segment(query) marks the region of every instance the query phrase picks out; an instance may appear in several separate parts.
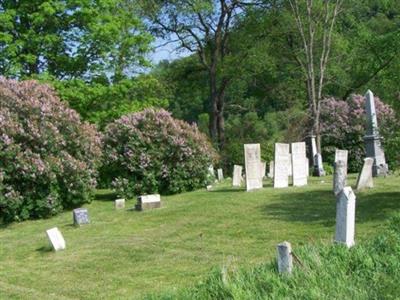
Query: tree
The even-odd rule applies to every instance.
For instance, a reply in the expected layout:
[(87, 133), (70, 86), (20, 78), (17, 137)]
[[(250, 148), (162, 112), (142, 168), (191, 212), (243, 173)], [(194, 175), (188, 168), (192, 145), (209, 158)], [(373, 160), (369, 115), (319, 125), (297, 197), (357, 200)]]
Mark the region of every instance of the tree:
[(209, 111), (210, 118), (209, 125), (209, 131), (213, 141), (217, 143), (220, 149), (224, 148), (225, 136), (225, 121), (224, 117), (225, 105), (225, 96), (227, 88), (231, 82), (232, 78), (228, 76), (223, 70), (224, 62), (230, 51), (230, 37), (232, 28), (238, 16), (245, 12), (246, 7), (255, 3), (254, 1), (225, 0), (216, 1), (212, 0), (180, 0), (160, 1), (154, 0), (145, 2), (144, 8), (154, 25), (155, 32), (161, 36), (168, 37), (172, 40), (178, 42), (182, 48), (193, 53), (197, 53), (200, 62), (206, 70), (208, 75), (209, 95), (210, 100)]
[(0, 4), (0, 74), (10, 77), (30, 77), (37, 74), (47, 73), (59, 79), (82, 78), (89, 79), (104, 74), (116, 81), (127, 75), (134, 73), (134, 67), (145, 64), (144, 54), (149, 51), (152, 37), (149, 33), (145, 32), (142, 22), (136, 11), (135, 0), (97, 0), (93, 1), (77, 0), (70, 1), (58, 0), (2, 0)]
[(306, 84), (308, 103), (309, 109), (311, 113), (312, 127), (311, 133), (316, 135), (317, 146), (320, 153), (321, 149), (320, 120), (320, 102), (323, 98), (323, 92), (326, 76), (326, 72), (329, 60), (335, 24), (342, 5), (343, 0), (323, 1), (319, 0), (315, 1), (311, 0), (302, 1), (298, 0), (288, 0), (293, 18), (295, 23), (295, 27), (300, 38), (300, 41), (296, 41), (294, 35), (290, 36), (290, 46), (292, 46), (294, 58), (300, 67), (306, 80)]

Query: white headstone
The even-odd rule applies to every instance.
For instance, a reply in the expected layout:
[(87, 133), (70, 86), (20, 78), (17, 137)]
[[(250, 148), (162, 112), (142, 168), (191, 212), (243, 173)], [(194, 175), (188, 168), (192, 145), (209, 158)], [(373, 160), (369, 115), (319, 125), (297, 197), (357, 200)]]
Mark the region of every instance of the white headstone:
[(340, 193), (347, 184), (346, 182), (347, 178), (347, 166), (344, 161), (340, 160), (339, 160), (334, 163), (333, 189), (334, 195), (336, 196), (340, 194)]
[(274, 176), (274, 161), (271, 161), (269, 165), (269, 171), (268, 176), (269, 178), (273, 178)]
[[(342, 150), (336, 149), (335, 152), (335, 162), (339, 161), (339, 160), (343, 161), (346, 165), (347, 167), (348, 163), (348, 150)], [(347, 171), (347, 168), (346, 169)]]
[(306, 146), (305, 142), (299, 142), (297, 143), (293, 143), (291, 144), (292, 152), (291, 156), (292, 160), (293, 185), (296, 186), (302, 186), (307, 185), (307, 168), (308, 162), (306, 156)]
[(46, 231), (46, 233), (52, 246), (55, 251), (63, 250), (66, 248), (66, 244), (64, 239), (61, 233), (57, 227), (55, 227)]
[(143, 195), (138, 197), (138, 202), (136, 205), (136, 209), (139, 210), (145, 210), (155, 208), (160, 208), (161, 206), (161, 199), (159, 194), (153, 194), (151, 195)]
[(306, 168), (305, 166), (306, 170), (307, 177), (309, 177), (309, 160), (310, 159), (306, 158)]
[(213, 165), (210, 165), (208, 169), (208, 171), (211, 176), (215, 177), (215, 173)]
[(125, 208), (125, 199), (121, 198), (122, 199), (116, 199), (115, 202), (115, 208), (117, 209), (121, 209)]
[(232, 185), (237, 187), (241, 186), (242, 176), (242, 166), (238, 165), (234, 165), (233, 177), (232, 184)]
[(261, 155), (260, 144), (244, 144), (245, 160), (246, 184), (247, 191), (262, 188), (263, 184), (262, 179), (260, 173), (260, 169)]
[(220, 167), (218, 170), (217, 168), (218, 180), (221, 181), (223, 180), (223, 171)]
[(277, 256), (278, 264), (278, 272), (281, 274), (289, 274), (292, 272), (293, 266), (292, 252), (291, 245), (289, 242), (285, 241), (277, 245), (277, 249), (278, 257)]
[(289, 153), (289, 160), (288, 171), (288, 175), (289, 177), (293, 176), (293, 172), (292, 159), (292, 155), (293, 154)]
[(359, 175), (357, 181), (356, 188), (357, 190), (361, 190), (365, 188), (372, 188), (373, 186), (373, 176), (372, 171), (374, 160), (373, 158), (365, 158), (362, 170)]
[(211, 191), (212, 189), (212, 185), (207, 185), (206, 187), (207, 191)]
[(266, 173), (266, 162), (262, 161), (260, 163), (260, 171), (261, 179), (263, 179), (265, 177)]
[(277, 143), (275, 145), (274, 169), (274, 188), (288, 187), (289, 175), (289, 165), (290, 161), (289, 148), (289, 144)]
[(336, 204), (336, 228), (335, 241), (340, 243), (344, 243), (348, 247), (354, 246), (355, 226), (355, 209), (356, 205), (355, 202), (356, 198), (354, 193), (350, 187), (345, 187), (342, 191), (337, 197)]

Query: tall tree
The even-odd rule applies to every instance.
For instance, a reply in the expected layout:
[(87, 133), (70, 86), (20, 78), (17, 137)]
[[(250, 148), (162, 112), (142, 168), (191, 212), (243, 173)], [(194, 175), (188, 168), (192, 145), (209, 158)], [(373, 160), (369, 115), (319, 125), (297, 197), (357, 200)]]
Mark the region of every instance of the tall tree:
[(305, 78), (308, 100), (308, 104), (311, 114), (312, 128), (311, 133), (315, 135), (319, 152), (321, 151), (320, 120), (320, 103), (323, 98), (323, 93), (326, 77), (326, 73), (331, 52), (332, 38), (337, 17), (340, 12), (343, 0), (305, 0), (288, 0), (299, 40), (296, 40), (294, 35), (290, 36), (290, 45), (293, 49), (293, 54), (296, 61), (300, 67)]
[(245, 11), (246, 7), (255, 3), (255, 1), (223, 0), (178, 0), (160, 1), (154, 0), (152, 1), (144, 1), (146, 10), (155, 26), (154, 29), (159, 35), (165, 38), (167, 37), (174, 41), (179, 42), (181, 48), (193, 53), (197, 53), (199, 60), (208, 73), (210, 106), (209, 114), (210, 118), (209, 127), (209, 131), (212, 138), (218, 145), (221, 150), (224, 147), (225, 135), (225, 121), (224, 117), (225, 105), (225, 96), (227, 88), (231, 82), (231, 78), (223, 71), (224, 62), (230, 50), (230, 39), (231, 31), (237, 17)]

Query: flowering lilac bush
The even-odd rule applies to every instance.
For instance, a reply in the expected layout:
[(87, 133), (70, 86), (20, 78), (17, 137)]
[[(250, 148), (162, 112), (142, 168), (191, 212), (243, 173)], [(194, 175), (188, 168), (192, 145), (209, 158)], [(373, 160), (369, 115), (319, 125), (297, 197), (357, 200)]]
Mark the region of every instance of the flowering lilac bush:
[[(346, 101), (338, 100), (334, 98), (325, 99), (322, 103), (321, 108), (321, 129), (324, 159), (332, 164), (334, 159), (335, 148), (350, 150), (349, 151), (348, 167), (350, 172), (357, 172), (361, 169), (365, 155), (365, 150), (363, 138), (366, 132), (365, 98), (360, 95), (353, 95)], [(384, 104), (378, 97), (375, 97), (375, 103), (378, 121), (378, 125), (381, 133), (384, 138), (384, 144), (392, 140), (391, 135), (392, 129), (398, 125), (394, 112), (389, 105)], [(392, 152), (385, 149), (388, 162), (395, 161)]]
[(142, 112), (126, 115), (107, 126), (104, 137), (104, 165), (101, 172), (103, 180), (111, 184), (120, 196), (131, 198), (135, 195), (149, 193), (160, 193), (169, 194), (192, 190), (199, 187), (204, 187), (207, 181), (208, 168), (216, 156), (215, 152), (205, 136), (195, 126), (173, 118), (170, 113), (164, 110), (147, 109)]
[(82, 123), (78, 114), (61, 102), (49, 86), (40, 84), (35, 81), (24, 81), (20, 82), (0, 77), (0, 217), (4, 222), (49, 216), (55, 214), (64, 208), (77, 206), (90, 200), (90, 194), (96, 183), (96, 170), (101, 160), (101, 138), (94, 127), (86, 123)]

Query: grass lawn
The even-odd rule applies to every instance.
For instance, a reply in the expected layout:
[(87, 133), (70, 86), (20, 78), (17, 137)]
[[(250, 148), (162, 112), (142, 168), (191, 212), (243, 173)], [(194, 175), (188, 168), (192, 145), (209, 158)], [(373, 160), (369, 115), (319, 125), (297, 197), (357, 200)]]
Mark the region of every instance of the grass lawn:
[[(309, 186), (301, 188), (272, 189), (271, 181), (266, 181), (263, 190), (245, 193), (244, 189), (231, 188), (228, 181), (217, 185), (214, 191), (209, 192), (202, 190), (162, 198), (163, 208), (146, 212), (128, 211), (115, 211), (113, 205), (113, 195), (103, 190), (98, 191), (97, 199), (87, 206), (92, 224), (77, 228), (72, 225), (72, 212), (68, 211), (50, 219), (24, 222), (0, 227), (0, 299), (126, 299), (139, 298), (149, 293), (189, 286), (204, 278), (213, 267), (220, 266), (232, 260), (239, 266), (254, 266), (274, 256), (276, 243), (287, 240), (295, 247), (301, 244), (332, 240), (335, 226), (335, 202), (332, 192), (332, 176), (321, 179), (311, 178)], [(356, 241), (367, 238), (378, 230), (389, 215), (400, 208), (399, 177), (375, 178), (375, 189), (357, 193)], [(55, 253), (50, 250), (45, 230), (55, 226), (59, 227), (68, 245), (66, 250)], [(356, 175), (350, 175), (349, 184), (355, 185)], [(128, 208), (134, 206), (134, 201), (127, 201)]]

